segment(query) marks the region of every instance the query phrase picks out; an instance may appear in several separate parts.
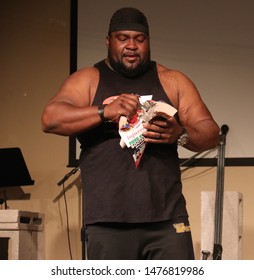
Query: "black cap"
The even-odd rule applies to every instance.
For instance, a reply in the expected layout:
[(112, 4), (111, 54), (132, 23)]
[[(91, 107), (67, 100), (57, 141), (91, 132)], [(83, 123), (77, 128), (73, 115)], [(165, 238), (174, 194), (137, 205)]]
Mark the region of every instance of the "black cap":
[(109, 26), (109, 33), (111, 32), (123, 30), (128, 30), (139, 31), (149, 35), (149, 28), (148, 24), (147, 19), (143, 13), (137, 9), (135, 8), (130, 7), (126, 7), (118, 10), (112, 15)]

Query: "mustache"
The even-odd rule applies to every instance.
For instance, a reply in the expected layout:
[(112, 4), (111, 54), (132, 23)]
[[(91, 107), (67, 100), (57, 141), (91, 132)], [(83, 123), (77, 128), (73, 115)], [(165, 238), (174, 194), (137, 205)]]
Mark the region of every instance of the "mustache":
[(134, 52), (127, 52), (123, 54), (123, 57), (130, 56), (135, 56), (140, 57), (140, 55), (138, 53)]

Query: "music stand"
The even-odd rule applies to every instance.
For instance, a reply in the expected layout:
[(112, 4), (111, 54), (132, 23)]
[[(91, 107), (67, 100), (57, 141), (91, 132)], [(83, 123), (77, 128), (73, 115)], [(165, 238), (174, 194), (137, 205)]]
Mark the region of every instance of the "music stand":
[(15, 147), (13, 148), (0, 148), (0, 204), (5, 204), (5, 210), (7, 207), (7, 199), (29, 199), (30, 195), (25, 194), (20, 187), (26, 185), (34, 185), (34, 180), (31, 179), (30, 175), (20, 148)]

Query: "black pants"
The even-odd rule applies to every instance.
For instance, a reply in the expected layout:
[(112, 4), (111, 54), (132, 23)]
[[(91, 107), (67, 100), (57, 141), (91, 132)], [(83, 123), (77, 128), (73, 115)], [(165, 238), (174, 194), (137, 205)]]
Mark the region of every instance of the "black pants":
[(150, 223), (127, 224), (119, 223), (104, 223), (89, 225), (86, 228), (87, 251), (88, 259), (91, 260), (169, 260), (193, 260), (194, 256), (192, 240), (188, 218), (184, 217), (169, 221)]

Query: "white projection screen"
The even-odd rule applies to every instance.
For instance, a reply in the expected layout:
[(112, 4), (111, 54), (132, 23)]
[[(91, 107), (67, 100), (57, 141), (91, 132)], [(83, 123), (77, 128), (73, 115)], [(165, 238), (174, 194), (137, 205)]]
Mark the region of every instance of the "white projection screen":
[[(143, 11), (148, 18), (150, 29), (152, 59), (171, 69), (177, 69), (185, 73), (196, 85), (203, 99), (220, 126), (225, 124), (230, 128), (226, 138), (225, 155), (225, 165), (246, 166), (254, 165), (254, 127), (253, 123), (254, 89), (253, 83), (254, 79), (254, 0), (216, 0), (212, 1), (194, 0), (168, 1), (160, 0), (135, 1), (113, 0), (102, 1), (98, 0), (89, 1), (81, 0), (72, 0), (71, 5), (71, 50), (70, 54), (71, 66), (70, 73), (80, 68), (90, 66), (107, 56), (105, 42), (110, 18), (114, 11), (122, 7), (135, 7)], [(79, 144), (74, 138), (70, 138), (69, 145), (69, 166), (77, 165), (79, 154)], [(202, 159), (198, 161), (200, 165), (215, 165), (217, 150), (203, 155), (199, 155)], [(179, 154), (182, 162), (196, 155), (180, 147)]]

